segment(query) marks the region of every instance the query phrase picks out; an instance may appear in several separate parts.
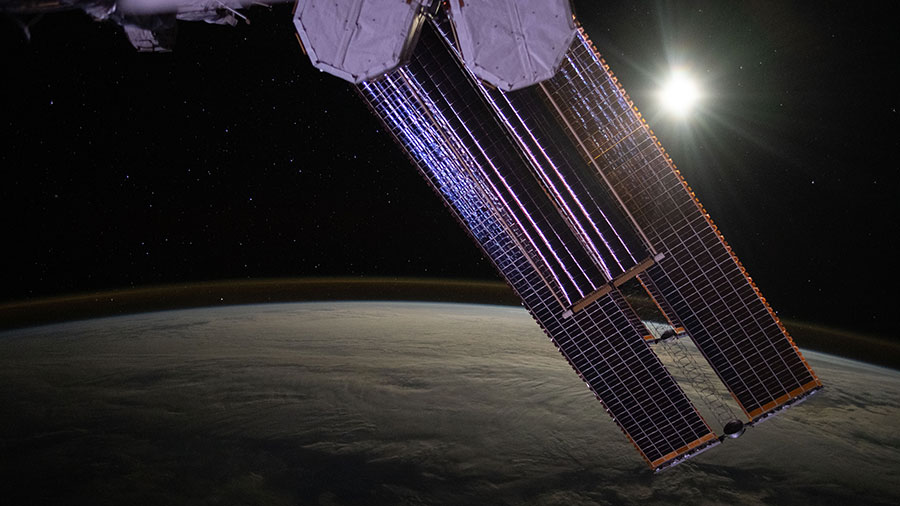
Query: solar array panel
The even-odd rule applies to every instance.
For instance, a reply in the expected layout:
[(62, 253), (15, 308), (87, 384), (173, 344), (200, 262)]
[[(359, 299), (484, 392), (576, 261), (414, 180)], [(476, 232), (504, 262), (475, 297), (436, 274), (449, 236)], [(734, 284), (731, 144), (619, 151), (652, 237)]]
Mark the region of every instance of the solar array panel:
[(661, 259), (640, 276), (645, 285), (674, 326), (683, 326), (750, 420), (756, 420), (782, 405), (795, 401), (821, 386), (788, 334), (693, 193), (586, 36), (581, 31), (556, 77), (541, 84), (545, 96), (586, 161), (611, 186), (653, 252), (662, 253)]
[[(424, 29), (409, 64), (375, 81), (362, 83), (358, 89), (428, 181), (521, 298), (525, 306), (654, 470), (675, 463), (718, 443), (717, 438), (645, 341), (646, 329), (614, 286), (616, 277), (641, 264), (641, 270), (654, 263), (644, 258), (649, 254), (610, 193), (576, 156), (571, 140), (561, 133), (534, 90), (517, 97), (487, 90), (462, 67), (446, 32), (447, 25), (431, 24)], [(571, 309), (576, 302), (605, 286), (608, 290), (575, 313)]]
[(427, 23), (409, 63), (373, 81), (361, 83), (358, 90), (451, 211), (511, 285), (535, 319), (653, 469), (670, 466), (720, 442), (647, 343), (654, 338), (618, 288), (636, 277), (676, 332), (688, 334), (751, 421), (758, 420), (818, 389), (821, 385), (739, 261), (584, 33), (579, 32), (555, 77), (535, 86), (507, 93), (483, 84), (461, 62), (450, 23), (439, 13)]
[(499, 118), (530, 163), (530, 169), (540, 180), (550, 197), (560, 202), (559, 208), (573, 232), (603, 271), (608, 282), (651, 255), (635, 233), (607, 188), (585, 164), (555, 120), (548, 112), (539, 88), (531, 87), (507, 93), (485, 87), (479, 83), (478, 87)]

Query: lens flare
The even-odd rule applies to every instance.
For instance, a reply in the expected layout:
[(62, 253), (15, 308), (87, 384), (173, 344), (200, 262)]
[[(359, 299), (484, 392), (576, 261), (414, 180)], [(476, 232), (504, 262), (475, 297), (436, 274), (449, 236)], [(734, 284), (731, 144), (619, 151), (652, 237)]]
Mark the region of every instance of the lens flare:
[(683, 72), (674, 72), (659, 93), (659, 99), (663, 108), (671, 114), (681, 117), (685, 117), (692, 109), (700, 97), (699, 89), (693, 79)]

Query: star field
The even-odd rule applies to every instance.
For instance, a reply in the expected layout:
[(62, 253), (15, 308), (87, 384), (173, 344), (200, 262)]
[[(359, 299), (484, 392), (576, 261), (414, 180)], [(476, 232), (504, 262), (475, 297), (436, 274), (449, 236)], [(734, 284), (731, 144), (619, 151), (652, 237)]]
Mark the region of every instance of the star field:
[[(229, 28), (196, 23), (180, 23), (176, 49), (172, 54), (136, 54), (115, 25), (95, 23), (77, 12), (48, 16), (32, 27), (33, 41), (27, 45), (10, 20), (2, 21), (2, 42), (7, 61), (6, 91), (2, 94), (0, 207), (5, 225), (1, 301), (121, 287), (220, 279), (339, 275), (497, 279), (495, 272), (347, 84), (312, 68), (295, 41), (288, 4), (271, 9), (249, 9), (252, 24)], [(896, 236), (897, 98), (895, 83), (886, 77), (896, 70), (896, 31), (885, 27), (887, 14), (840, 4), (820, 6), (814, 12), (779, 3), (576, 2), (576, 13), (766, 296), (783, 315), (883, 334), (892, 306), (888, 280), (874, 276), (890, 256), (889, 240)], [(708, 93), (694, 118), (683, 122), (666, 121), (653, 96), (668, 66), (687, 65)]]

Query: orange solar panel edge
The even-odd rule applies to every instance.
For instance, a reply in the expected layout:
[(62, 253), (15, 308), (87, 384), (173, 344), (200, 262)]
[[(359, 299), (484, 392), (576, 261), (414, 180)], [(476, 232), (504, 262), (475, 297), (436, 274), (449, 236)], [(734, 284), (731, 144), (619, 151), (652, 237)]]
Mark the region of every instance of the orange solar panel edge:
[(657, 470), (666, 464), (680, 457), (690, 453), (699, 447), (713, 442), (714, 440), (718, 445), (718, 439), (716, 435), (712, 433), (709, 433), (666, 455), (650, 463), (651, 468)]
[(767, 413), (772, 411), (801, 397), (804, 395), (821, 387), (822, 383), (817, 378), (783, 395), (759, 408), (748, 413), (747, 414), (751, 421), (756, 420)]

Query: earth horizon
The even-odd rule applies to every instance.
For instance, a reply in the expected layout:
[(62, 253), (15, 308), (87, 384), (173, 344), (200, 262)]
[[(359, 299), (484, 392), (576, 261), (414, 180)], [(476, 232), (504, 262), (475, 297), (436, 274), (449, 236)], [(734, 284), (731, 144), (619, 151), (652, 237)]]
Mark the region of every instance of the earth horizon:
[(803, 353), (826, 387), (807, 401), (749, 429), (746, 433), (665, 472), (653, 474), (523, 308), (480, 304), (380, 301), (324, 301), (196, 308), (90, 319), (0, 332), (0, 428), (1, 495), (12, 504), (613, 504), (896, 504), (900, 498), (900, 442), (892, 425), (900, 411), (900, 371), (807, 350)]
[[(122, 289), (113, 289), (0, 302), (0, 331), (53, 323), (166, 310), (281, 302), (379, 300), (473, 303), (521, 307), (521, 301), (506, 283), (499, 281), (427, 278), (361, 277), (321, 277), (317, 278), (272, 278), (225, 280), (154, 285)], [(882, 336), (867, 334), (848, 329), (840, 329), (817, 323), (781, 318), (798, 346), (900, 370), (900, 344), (896, 335)]]

